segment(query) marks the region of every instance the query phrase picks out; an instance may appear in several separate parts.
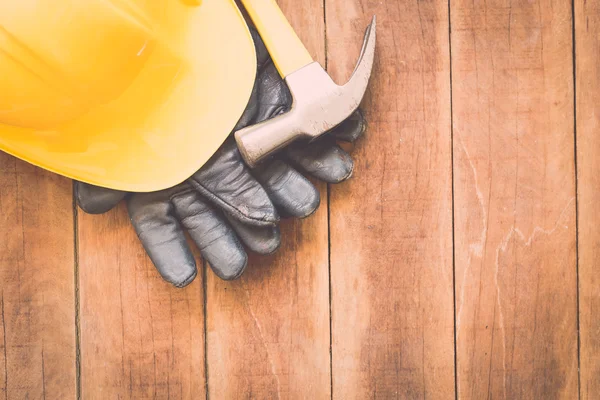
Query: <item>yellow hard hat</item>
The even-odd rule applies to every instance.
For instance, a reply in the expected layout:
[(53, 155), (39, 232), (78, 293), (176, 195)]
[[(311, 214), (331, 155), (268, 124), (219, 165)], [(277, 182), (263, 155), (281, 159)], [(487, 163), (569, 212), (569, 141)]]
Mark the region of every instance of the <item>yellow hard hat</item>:
[(256, 58), (252, 38), (240, 11), (232, 0), (19, 0), (0, 2), (0, 149), (48, 170), (91, 184), (128, 191), (152, 191), (170, 187), (188, 178), (208, 160), (226, 138), (243, 112), (251, 93), (256, 73)]

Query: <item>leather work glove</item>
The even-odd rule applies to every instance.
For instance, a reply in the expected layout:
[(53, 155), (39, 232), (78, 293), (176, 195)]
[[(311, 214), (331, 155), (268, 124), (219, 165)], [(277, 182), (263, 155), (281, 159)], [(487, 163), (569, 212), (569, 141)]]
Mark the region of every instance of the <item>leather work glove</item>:
[[(271, 254), (280, 246), (279, 216), (304, 218), (310, 215), (318, 208), (320, 199), (318, 190), (298, 170), (329, 183), (338, 183), (350, 177), (353, 169), (352, 158), (336, 144), (336, 140), (353, 141), (363, 134), (366, 126), (362, 113), (358, 111), (329, 133), (311, 143), (295, 143), (256, 168), (251, 170), (245, 165), (232, 138), (228, 139), (206, 164), (185, 182), (170, 189), (148, 193), (129, 193), (97, 187), (79, 182), (75, 184), (77, 203), (87, 213), (98, 214), (110, 210), (125, 197), (132, 224), (146, 251), (162, 277), (177, 287), (187, 286), (197, 274), (194, 257), (185, 239), (185, 229), (217, 276), (223, 279), (235, 279), (244, 272), (248, 257), (244, 247), (259, 254)], [(257, 33), (253, 31), (258, 56), (258, 72), (253, 92), (248, 105), (235, 129), (261, 122), (289, 109), (292, 99), (286, 84), (280, 77)]]

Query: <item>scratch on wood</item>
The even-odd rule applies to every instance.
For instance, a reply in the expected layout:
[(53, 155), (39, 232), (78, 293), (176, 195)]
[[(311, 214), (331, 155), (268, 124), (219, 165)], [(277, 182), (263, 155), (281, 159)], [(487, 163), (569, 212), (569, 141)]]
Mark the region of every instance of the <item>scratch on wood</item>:
[(573, 196), (568, 202), (559, 215), (552, 229), (544, 229), (539, 226), (535, 227), (531, 235), (527, 238), (520, 229), (513, 226), (502, 241), (496, 251), (495, 270), (494, 280), (497, 292), (497, 302), (499, 313), (499, 317), (500, 327), (502, 334), (503, 360), (503, 389), (505, 399), (506, 397), (506, 346), (504, 326), (504, 321), (500, 297), (500, 287), (498, 282), (499, 264), (500, 252), (505, 253), (513, 235), (516, 234), (518, 239), (522, 241), (526, 247), (530, 247), (533, 241), (539, 233), (548, 236), (552, 235), (558, 228), (566, 212), (570, 207), (575, 199)]
[[(483, 225), (479, 241), (470, 245), (469, 250), (470, 248), (468, 261), (464, 270), (462, 282), (465, 282), (471, 267), (472, 256), (481, 257), (483, 256), (484, 248), (487, 237), (488, 225), (486, 217), (485, 219), (486, 212), (483, 193), (481, 191), (478, 184), (478, 178), (477, 171), (466, 148), (459, 135), (457, 135), (458, 141), (465, 155), (473, 174), (474, 184), (478, 201), (480, 205), (483, 218), (482, 219), (482, 225)], [(456, 326), (457, 336), (457, 341), (460, 334), (460, 329), (462, 310), (464, 304), (465, 284), (461, 286), (460, 301), (457, 311), (457, 322)]]
[[(513, 232), (514, 232), (514, 226), (509, 233), (501, 243), (499, 247), (497, 248), (495, 264), (494, 282), (496, 287), (496, 295), (497, 303), (499, 314), (499, 318), (500, 328), (502, 335), (501, 339), (503, 352), (502, 356), (503, 362), (502, 364), (503, 368), (503, 390), (504, 398), (506, 398), (506, 345), (504, 325), (504, 319), (500, 297), (501, 297), (500, 291), (500, 287), (498, 281), (499, 267), (499, 263), (500, 251), (505, 252)], [(495, 330), (495, 327), (492, 328)]]

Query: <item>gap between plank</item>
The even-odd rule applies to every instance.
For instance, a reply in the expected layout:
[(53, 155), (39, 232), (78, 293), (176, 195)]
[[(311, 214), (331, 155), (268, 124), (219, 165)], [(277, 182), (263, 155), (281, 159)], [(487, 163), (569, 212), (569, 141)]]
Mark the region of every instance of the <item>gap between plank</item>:
[(80, 297), (79, 288), (80, 284), (79, 279), (79, 252), (78, 229), (78, 211), (76, 197), (76, 186), (75, 181), (73, 181), (72, 192), (73, 225), (74, 241), (74, 293), (75, 297), (74, 301), (75, 313), (75, 333), (76, 357), (75, 361), (76, 377), (76, 396), (77, 400), (81, 400), (81, 339), (80, 316)]
[(579, 213), (578, 178), (577, 149), (577, 112), (576, 59), (576, 27), (575, 0), (571, 1), (572, 11), (572, 43), (573, 95), (573, 107), (574, 113), (573, 124), (574, 146), (574, 170), (575, 192), (575, 213), (576, 211), (575, 230), (576, 238), (575, 242), (576, 270), (576, 305), (577, 351), (577, 367), (578, 389), (578, 398), (581, 399), (581, 365), (580, 354), (581, 350), (580, 327), (580, 314), (579, 271)]
[[(331, 188), (329, 182), (326, 185), (327, 200), (326, 204), (327, 210), (327, 232), (328, 250), (327, 254), (328, 272), (329, 306), (329, 339), (330, 343), (329, 350), (330, 372), (330, 398), (333, 399), (333, 342), (332, 319), (332, 290), (331, 267), (331, 215), (330, 211), (331, 207), (330, 200)], [(324, 54), (325, 70), (328, 70), (328, 52), (327, 29), (327, 6), (326, 8), (327, 0), (323, 0), (323, 18), (324, 26), (323, 24), (324, 40)]]
[(202, 272), (203, 280), (202, 284), (203, 296), (202, 294), (203, 302), (203, 322), (204, 350), (204, 357), (205, 379), (205, 399), (209, 400), (208, 368), (208, 360), (207, 327), (207, 269), (208, 265), (206, 261), (202, 258), (202, 266), (203, 270)]
[(454, 156), (453, 105), (452, 78), (452, 51), (451, 38), (452, 34), (451, 25), (451, 0), (448, 0), (448, 21), (449, 77), (450, 103), (450, 134), (451, 190), (451, 201), (452, 215), (451, 219), (452, 231), (452, 271), (453, 293), (453, 321), (454, 327), (453, 331), (454, 353), (454, 374), (455, 400), (458, 400), (458, 367), (457, 344), (457, 324), (456, 317), (457, 311), (456, 306), (456, 279), (455, 244), (455, 222), (454, 218), (455, 212), (454, 171)]

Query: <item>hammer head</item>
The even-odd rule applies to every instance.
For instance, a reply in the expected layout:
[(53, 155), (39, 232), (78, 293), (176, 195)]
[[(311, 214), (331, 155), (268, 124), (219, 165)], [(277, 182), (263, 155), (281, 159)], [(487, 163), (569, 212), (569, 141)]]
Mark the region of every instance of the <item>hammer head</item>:
[(358, 107), (365, 93), (372, 70), (376, 39), (376, 20), (374, 16), (371, 23), (367, 28), (360, 56), (350, 80), (344, 85), (340, 86), (335, 83), (324, 69), (316, 62), (311, 63), (288, 75), (285, 79), (293, 98), (292, 106), (289, 112), (258, 124), (241, 129), (235, 133), (236, 140), (241, 153), (248, 165), (253, 167), (264, 158), (301, 137), (313, 139), (335, 127), (351, 115)]

